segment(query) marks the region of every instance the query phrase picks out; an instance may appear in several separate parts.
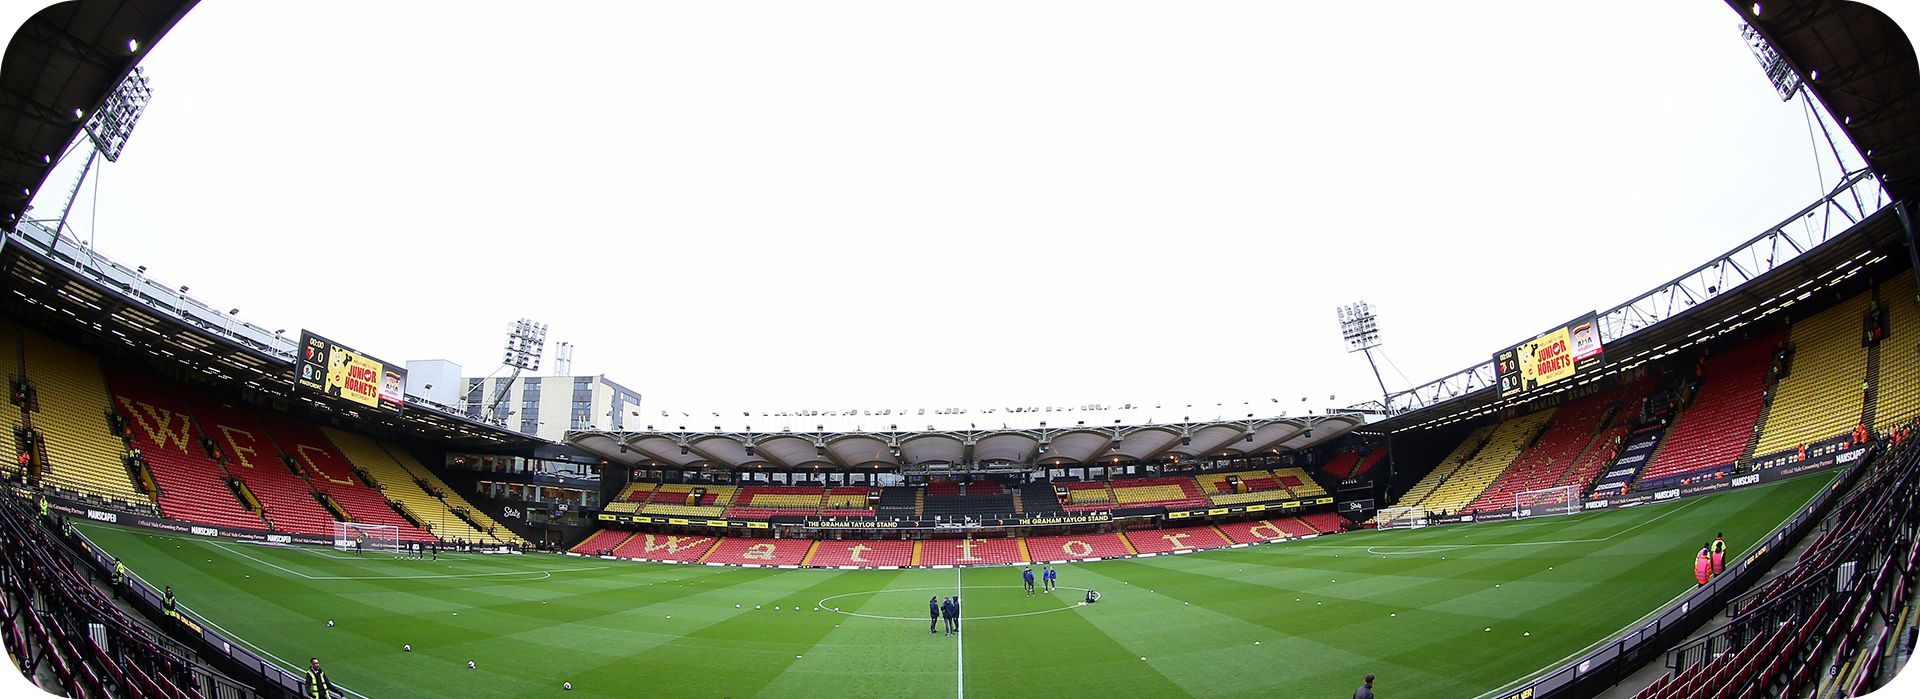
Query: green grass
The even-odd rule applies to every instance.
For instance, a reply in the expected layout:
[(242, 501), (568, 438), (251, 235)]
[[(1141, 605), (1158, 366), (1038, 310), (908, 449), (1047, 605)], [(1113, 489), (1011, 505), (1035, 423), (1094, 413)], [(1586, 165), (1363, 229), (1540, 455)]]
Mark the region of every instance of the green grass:
[[(553, 556), (465, 556), (433, 562), (348, 557), (329, 550), (287, 549), (163, 536), (88, 523), (80, 529), (145, 580), (174, 587), (185, 607), (274, 656), (297, 662), (320, 655), (334, 681), (368, 696), (477, 698), (560, 695), (562, 680), (574, 683), (569, 697), (952, 697), (996, 698), (1346, 696), (1366, 673), (1377, 673), (1379, 691), (1393, 696), (1474, 697), (1569, 656), (1690, 589), (1692, 553), (1719, 531), (1736, 551), (1765, 534), (1831, 480), (1813, 477), (1659, 506), (1518, 522), (1341, 535), (1308, 541), (1062, 567), (1061, 585), (1101, 590), (1103, 602), (1078, 607), (1078, 590), (1030, 599), (1022, 595), (1017, 568), (881, 571), (775, 570), (651, 564)], [(968, 618), (961, 640), (925, 633), (925, 601), (960, 588)], [(824, 603), (859, 616), (812, 609)]]

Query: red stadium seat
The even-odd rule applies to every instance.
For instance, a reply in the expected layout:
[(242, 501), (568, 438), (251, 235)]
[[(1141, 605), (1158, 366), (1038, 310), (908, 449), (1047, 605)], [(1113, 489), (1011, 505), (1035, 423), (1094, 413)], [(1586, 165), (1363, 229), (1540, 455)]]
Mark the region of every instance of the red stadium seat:
[(1133, 554), (1119, 534), (1101, 533), (1096, 534), (1036, 537), (1027, 538), (1028, 553), (1035, 562), (1128, 556)]
[(174, 384), (109, 363), (104, 367), (118, 409), (130, 422), (134, 447), (140, 449), (159, 491), (158, 504), (163, 515), (176, 519), (220, 526), (260, 530), (268, 528), (259, 516), (243, 508), (224, 482), (229, 477), (220, 464), (206, 457), (198, 441), (203, 432), (194, 424)]
[(889, 566), (908, 566), (912, 563), (913, 542), (894, 540), (873, 541), (855, 540), (821, 541), (815, 546), (808, 565), (815, 566), (853, 566), (866, 567)]
[(923, 541), (920, 565), (974, 565), (1019, 563), (1027, 560), (1021, 553), (1018, 539), (1010, 538), (993, 539), (947, 539)]
[(800, 565), (815, 542), (807, 539), (771, 539), (736, 537), (729, 537), (721, 540), (706, 557), (705, 562), (714, 563), (762, 565)]
[(1164, 553), (1182, 550), (1192, 550), (1223, 547), (1233, 543), (1217, 530), (1209, 526), (1180, 528), (1140, 530), (1125, 532), (1125, 536), (1138, 553)]
[(717, 541), (717, 537), (642, 533), (635, 535), (614, 551), (613, 555), (634, 559), (679, 562), (690, 562), (699, 560)]

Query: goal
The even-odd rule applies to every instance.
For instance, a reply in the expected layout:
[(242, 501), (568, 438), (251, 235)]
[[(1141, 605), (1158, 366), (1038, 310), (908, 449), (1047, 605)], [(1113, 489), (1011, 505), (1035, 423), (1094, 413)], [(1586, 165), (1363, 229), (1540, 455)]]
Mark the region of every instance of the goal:
[(402, 553), (399, 540), (399, 530), (397, 526), (343, 522), (333, 522), (333, 544), (335, 549), (345, 552), (353, 552), (360, 548), (367, 552), (397, 555)]
[(1402, 507), (1377, 510), (1375, 519), (1377, 528), (1382, 529), (1417, 528), (1426, 526), (1428, 522), (1428, 512), (1422, 507)]
[(1521, 492), (1515, 495), (1514, 519), (1533, 517), (1573, 514), (1583, 510), (1578, 486), (1567, 485), (1555, 487)]

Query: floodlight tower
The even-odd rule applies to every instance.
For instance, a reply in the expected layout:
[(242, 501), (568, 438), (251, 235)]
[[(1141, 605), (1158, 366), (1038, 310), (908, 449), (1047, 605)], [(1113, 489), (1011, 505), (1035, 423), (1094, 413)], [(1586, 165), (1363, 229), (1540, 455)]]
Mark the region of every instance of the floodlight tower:
[(109, 162), (116, 162), (130, 134), (151, 98), (152, 92), (142, 68), (135, 66), (121, 83), (108, 96), (100, 108), (90, 115), (84, 127), (90, 146), (88, 159), (70, 191), (60, 217), (53, 230), (57, 242), (79, 190), (97, 159), (104, 156)]
[(502, 382), (489, 402), (486, 414), (492, 415), (522, 371), (537, 372), (543, 350), (548, 327), (544, 324), (521, 318), (511, 326), (505, 345), (503, 365), (513, 369), (510, 375)]
[(1391, 416), (1391, 402), (1390, 397), (1371, 351), (1382, 343), (1374, 311), (1368, 303), (1362, 301), (1337, 308), (1337, 314), (1341, 324), (1342, 334), (1350, 352), (1362, 352), (1366, 355), (1383, 395), (1383, 413)]

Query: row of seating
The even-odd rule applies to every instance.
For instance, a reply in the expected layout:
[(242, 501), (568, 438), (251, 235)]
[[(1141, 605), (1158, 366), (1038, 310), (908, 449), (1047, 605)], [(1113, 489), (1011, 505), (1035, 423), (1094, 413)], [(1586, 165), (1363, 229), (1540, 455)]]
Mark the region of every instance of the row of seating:
[(1489, 424), (1474, 429), (1437, 465), (1397, 499), (1397, 506), (1411, 507), (1419, 505), (1452, 476), (1466, 463), (1468, 458), (1482, 445), (1498, 426)]
[(1768, 367), (1782, 337), (1776, 333), (1709, 356), (1701, 368), (1700, 385), (1690, 404), (1678, 416), (1640, 478), (1649, 480), (1684, 474), (1733, 463), (1741, 457), (1754, 432), (1766, 400), (1764, 392)]
[(1431, 511), (1460, 511), (1487, 489), (1492, 482), (1512, 465), (1526, 447), (1553, 416), (1557, 410), (1551, 408), (1499, 423), (1488, 437), (1485, 446), (1452, 473), (1445, 482), (1437, 484), (1428, 496), (1418, 501), (1401, 500), (1405, 506), (1419, 506)]
[(1916, 303), (1916, 282), (1912, 274), (1901, 274), (1880, 287), (1879, 301), (1886, 309), (1888, 317), (1888, 335), (1881, 343), (1879, 356), (1874, 429), (1882, 432), (1908, 423), (1920, 415), (1920, 304)]
[(1866, 397), (1861, 384), (1867, 380), (1868, 354), (1861, 341), (1862, 319), (1872, 299), (1864, 293), (1791, 325), (1787, 336), (1792, 358), (1787, 375), (1776, 383), (1755, 455), (1773, 454), (1845, 434), (1860, 422)]
[(598, 530), (570, 550), (587, 555), (611, 555), (642, 560), (767, 565), (849, 566), (976, 565), (1074, 560), (1217, 548), (1238, 544), (1269, 542), (1340, 531), (1343, 518), (1333, 512), (1222, 525), (1137, 530), (1129, 532), (1017, 538), (971, 539), (941, 539), (922, 541), (772, 539), (636, 533), (618, 530)]

